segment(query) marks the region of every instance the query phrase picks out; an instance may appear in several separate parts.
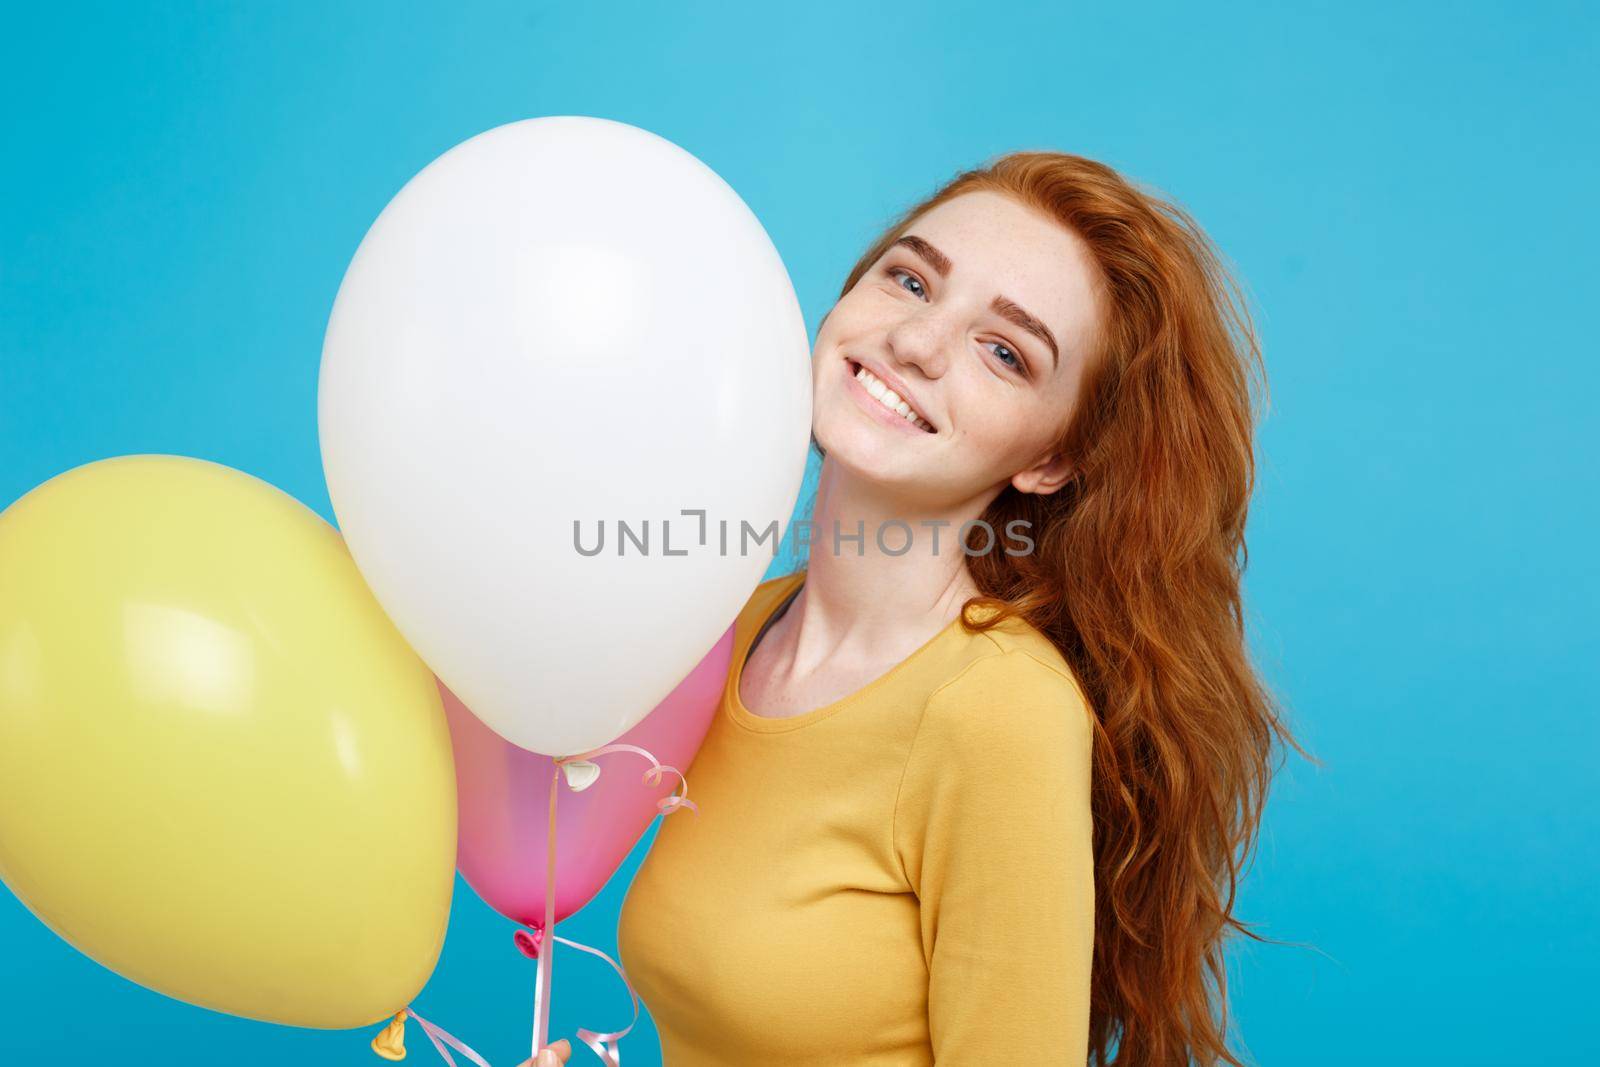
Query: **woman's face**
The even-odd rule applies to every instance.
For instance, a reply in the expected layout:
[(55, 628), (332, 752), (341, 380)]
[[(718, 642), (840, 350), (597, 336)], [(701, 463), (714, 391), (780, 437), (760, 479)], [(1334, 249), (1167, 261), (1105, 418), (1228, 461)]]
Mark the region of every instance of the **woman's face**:
[[(1001, 194), (973, 191), (924, 213), (833, 307), (819, 330), (813, 353), (814, 434), (830, 460), (932, 508), (955, 508), (1013, 482), (1021, 492), (1053, 492), (1072, 472), (1051, 450), (1071, 415), (1099, 318), (1097, 271), (1082, 240), (1059, 223)], [(922, 423), (915, 423), (874, 397), (890, 388)], [(882, 384), (858, 377), (863, 368)]]

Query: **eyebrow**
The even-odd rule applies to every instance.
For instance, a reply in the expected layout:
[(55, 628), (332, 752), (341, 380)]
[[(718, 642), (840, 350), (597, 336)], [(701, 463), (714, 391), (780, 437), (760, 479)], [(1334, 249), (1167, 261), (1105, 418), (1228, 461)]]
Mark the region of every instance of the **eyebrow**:
[[(1059, 348), (1053, 334), (1045, 324), (1007, 297), (997, 296), (991, 304), (991, 309), (1013, 324), (1033, 334), (1047, 344), (1052, 356), (1053, 368), (1059, 366)], [(948, 257), (924, 238), (909, 234), (899, 238), (893, 246), (905, 246), (932, 265), (941, 278), (947, 278), (953, 270), (953, 263)]]

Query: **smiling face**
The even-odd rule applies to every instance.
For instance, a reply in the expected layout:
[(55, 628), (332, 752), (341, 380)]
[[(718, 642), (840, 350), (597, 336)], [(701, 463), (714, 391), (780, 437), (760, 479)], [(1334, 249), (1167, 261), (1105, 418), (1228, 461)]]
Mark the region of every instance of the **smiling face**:
[(961, 194), (918, 217), (906, 232), (833, 307), (819, 330), (813, 353), (814, 434), (831, 462), (937, 509), (999, 494), (1008, 482), (1025, 492), (1053, 492), (1070, 478), (1070, 465), (1052, 450), (1070, 418), (1100, 321), (1097, 271), (1085, 243), (1064, 226), (1003, 194), (984, 191)]

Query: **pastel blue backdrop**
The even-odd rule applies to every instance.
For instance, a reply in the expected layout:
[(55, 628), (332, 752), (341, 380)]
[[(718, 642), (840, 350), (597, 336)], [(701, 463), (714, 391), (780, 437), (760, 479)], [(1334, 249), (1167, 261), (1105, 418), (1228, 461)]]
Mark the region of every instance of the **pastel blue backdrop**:
[[(120, 453), (171, 452), (217, 460), (271, 481), (332, 519), (318, 457), (315, 392), (322, 331), (340, 277), (369, 223), (409, 176), (459, 140), (506, 121), (544, 114), (604, 115), (646, 127), (695, 152), (745, 196), (785, 257), (813, 332), (853, 259), (892, 213), (964, 167), (1015, 147), (1060, 148), (1102, 159), (1185, 203), (1235, 263), (1255, 300), (1272, 382), (1247, 576), (1254, 648), (1321, 767), (1291, 760), (1275, 796), (1240, 911), (1286, 945), (1241, 946), (1232, 959), (1235, 1014), (1247, 1051), (1265, 1065), (1585, 1062), (1600, 1054), (1600, 1030), (1581, 1024), (1597, 987), (1596, 664), (1597, 372), (1597, 14), (1586, 4), (1183, 4), (297, 4), (7, 5), (0, 50), (0, 507), (68, 467)], [(373, 1064), (366, 1032), (301, 1032), (214, 1014), (147, 992), (76, 953), (0, 891), (0, 1063)], [(446, 949), (420, 1005), (504, 1066), (525, 1057), (533, 974), (502, 921), (459, 882)], [(568, 949), (557, 960), (553, 1034), (624, 1025), (631, 1005), (604, 965)], [(613, 952), (616, 911), (654, 827), (601, 896), (562, 933)], [(649, 1019), (623, 1044), (632, 1067), (660, 1062)], [(413, 1027), (412, 1058), (434, 1057)]]

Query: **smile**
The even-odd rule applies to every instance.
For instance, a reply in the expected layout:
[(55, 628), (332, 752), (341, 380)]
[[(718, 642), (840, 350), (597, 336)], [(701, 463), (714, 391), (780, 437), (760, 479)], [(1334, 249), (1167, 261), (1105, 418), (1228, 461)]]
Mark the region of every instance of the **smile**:
[(847, 359), (847, 366), (862, 394), (878, 411), (906, 426), (916, 428), (928, 433), (938, 432), (912, 408), (909, 403), (864, 367)]

